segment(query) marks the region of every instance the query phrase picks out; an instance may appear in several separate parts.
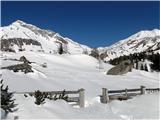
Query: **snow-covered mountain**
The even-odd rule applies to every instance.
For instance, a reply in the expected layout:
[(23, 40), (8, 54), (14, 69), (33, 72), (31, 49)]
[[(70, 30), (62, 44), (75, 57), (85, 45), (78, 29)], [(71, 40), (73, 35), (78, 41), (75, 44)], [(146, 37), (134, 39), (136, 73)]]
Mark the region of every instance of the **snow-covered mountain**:
[(14, 52), (23, 51), (36, 51), (48, 53), (57, 53), (58, 49), (59, 49), (60, 45), (62, 45), (64, 50), (66, 53), (75, 54), (83, 53), (85, 51), (90, 51), (90, 49), (89, 47), (78, 43), (71, 40), (71, 39), (64, 37), (63, 37), (58, 33), (48, 30), (41, 29), (33, 25), (25, 23), (25, 22), (18, 20), (8, 26), (2, 27), (0, 27), (1, 34), (0, 35), (1, 41), (2, 51), (16, 51)]
[[(130, 72), (124, 75), (106, 75), (107, 71), (113, 67), (113, 66), (107, 63), (101, 63), (103, 69), (99, 69), (100, 61), (90, 56), (83, 54), (78, 54), (92, 49), (73, 41), (68, 38), (64, 38), (57, 33), (50, 31), (41, 29), (35, 26), (19, 21), (17, 21), (8, 26), (0, 28), (0, 34), (2, 50), (0, 58), (1, 63), (0, 78), (4, 80), (4, 86), (9, 85), (9, 91), (22, 93), (25, 92), (34, 92), (35, 90), (46, 91), (77, 90), (81, 88), (85, 88), (85, 107), (79, 109), (79, 106), (75, 105), (73, 106), (65, 101), (61, 100), (54, 101), (54, 100), (45, 99), (45, 103), (39, 106), (35, 105), (35, 98), (27, 94), (21, 94), (15, 93), (13, 97), (17, 105), (18, 110), (13, 113), (7, 114), (6, 120), (15, 119), (17, 115), (19, 119), (81, 119), (154, 119), (159, 119), (159, 93), (148, 94), (136, 96), (132, 99), (122, 101), (114, 100), (106, 104), (102, 104), (100, 101), (100, 96), (102, 88), (106, 88), (110, 90), (116, 90), (138, 88), (143, 85), (149, 88), (159, 88), (159, 72), (149, 72), (134, 69)], [(159, 44), (159, 37), (159, 33), (155, 31), (155, 34), (147, 35), (144, 37), (140, 37), (132, 36), (132, 40), (127, 39), (119, 42), (112, 46), (107, 48), (101, 48), (101, 53), (115, 50), (115, 54), (108, 54), (109, 58), (114, 57), (117, 55), (122, 55), (119, 50), (127, 54), (131, 53), (135, 49), (129, 50), (139, 43), (138, 50), (144, 50), (139, 41), (144, 41), (145, 37), (146, 44), (148, 45), (156, 43), (155, 46)], [(57, 54), (51, 54), (57, 52), (60, 45), (63, 45), (64, 50), (70, 54), (61, 55)], [(20, 70), (12, 69), (4, 69), (5, 67), (21, 65), (22, 69)], [(29, 67), (32, 71), (25, 74), (24, 70), (24, 62), (27, 68)], [(4, 110), (0, 109), (3, 117), (5, 117)], [(23, 61), (25, 56), (28, 62)], [(2, 52), (5, 51), (14, 51), (16, 52)], [(75, 98), (75, 95), (68, 95), (70, 96)], [(122, 45), (123, 49), (120, 48)]]
[(115, 58), (120, 56), (127, 55), (135, 53), (139, 53), (140, 52), (153, 50), (155, 52), (159, 52), (160, 50), (160, 31), (159, 29), (155, 29), (151, 31), (147, 30), (145, 31), (141, 31), (129, 37), (114, 44), (108, 47), (99, 47), (98, 49), (102, 55), (101, 55), (107, 62), (107, 60)]
[[(41, 29), (33, 25), (25, 23), (25, 22), (18, 20), (8, 26), (2, 27), (0, 27), (0, 29), (1, 47), (2, 51), (16, 51), (14, 52), (23, 51), (36, 51), (48, 53), (57, 53), (61, 45), (63, 46), (63, 49), (65, 53), (73, 54), (77, 54), (86, 53), (86, 52), (90, 53), (91, 49), (91, 48), (85, 45), (80, 44), (68, 38), (64, 37), (63, 37), (58, 33), (48, 30)], [(135, 34), (108, 47), (99, 47), (98, 49), (100, 52), (102, 58), (107, 61), (114, 58), (124, 55), (128, 55), (134, 53), (135, 53), (152, 50), (156, 52), (160, 52), (160, 31), (159, 29), (155, 29), (151, 31), (147, 30), (145, 31), (141, 31)]]

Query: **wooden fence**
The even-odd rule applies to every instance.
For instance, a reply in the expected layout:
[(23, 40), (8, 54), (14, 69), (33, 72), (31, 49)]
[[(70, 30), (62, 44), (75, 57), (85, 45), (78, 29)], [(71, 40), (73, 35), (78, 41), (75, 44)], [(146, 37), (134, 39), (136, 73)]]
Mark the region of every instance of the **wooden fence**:
[(155, 92), (160, 91), (160, 88), (148, 88), (148, 89), (144, 86), (140, 86), (140, 88), (136, 89), (131, 89), (115, 90), (109, 90), (106, 88), (102, 88), (102, 95), (100, 95), (100, 99), (102, 103), (107, 103), (112, 100), (116, 99), (121, 100), (126, 100), (132, 98), (134, 96), (138, 95), (142, 95), (146, 93), (146, 92), (150, 93), (151, 92)]
[[(147, 88), (144, 86), (140, 86), (140, 88), (135, 89), (131, 89), (115, 90), (109, 90), (106, 88), (102, 88), (102, 95), (100, 95), (100, 99), (102, 103), (107, 103), (112, 100), (116, 99), (121, 100), (126, 100), (132, 98), (133, 96), (145, 94), (146, 92), (150, 93), (160, 91), (160, 88)], [(85, 105), (85, 91), (82, 87), (81, 89), (74, 91), (65, 91), (65, 92), (66, 95), (70, 94), (74, 94), (78, 95), (77, 94), (79, 95), (75, 97), (68, 96), (67, 101), (68, 102), (74, 102), (81, 107), (84, 107)], [(43, 92), (45, 94), (50, 95), (51, 97), (56, 94), (62, 94), (64, 91), (40, 91)], [(25, 94), (23, 95), (28, 94), (34, 96), (35, 92), (15, 92), (15, 94)]]
[[(76, 102), (78, 106), (79, 104), (80, 107), (84, 107), (85, 105), (85, 89), (81, 88), (81, 89), (74, 91), (65, 91), (65, 93), (66, 95), (73, 94), (77, 95), (78, 93), (78, 95), (79, 96), (75, 97), (68, 96), (67, 101), (68, 102)], [(62, 94), (64, 91), (40, 91), (44, 94), (50, 95), (50, 97), (54, 96), (55, 95)], [(15, 94), (24, 94), (24, 95), (28, 94), (32, 96), (36, 95), (35, 94), (35, 92), (15, 92)]]

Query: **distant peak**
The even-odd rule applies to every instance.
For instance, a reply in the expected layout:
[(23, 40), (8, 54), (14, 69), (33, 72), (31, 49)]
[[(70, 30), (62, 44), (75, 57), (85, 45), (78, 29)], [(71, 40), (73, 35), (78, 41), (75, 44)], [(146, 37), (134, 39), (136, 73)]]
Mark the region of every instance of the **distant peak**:
[(142, 32), (159, 32), (160, 30), (160, 29), (154, 28), (156, 29), (149, 30), (139, 31)]
[(26, 23), (20, 20), (16, 20), (16, 21), (11, 24), (26, 24)]
[(160, 29), (153, 29), (152, 31), (154, 32), (159, 31), (160, 33)]
[(27, 26), (29, 28), (33, 27), (39, 29), (41, 28), (38, 28), (35, 26), (31, 24), (29, 24), (21, 20), (16, 20), (16, 21), (11, 24), (11, 25), (16, 26), (26, 27)]

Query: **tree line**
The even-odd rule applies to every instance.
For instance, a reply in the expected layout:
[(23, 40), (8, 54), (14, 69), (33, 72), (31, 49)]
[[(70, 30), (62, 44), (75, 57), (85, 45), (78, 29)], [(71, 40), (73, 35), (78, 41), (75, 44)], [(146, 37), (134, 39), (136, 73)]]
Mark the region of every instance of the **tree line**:
[(108, 62), (113, 65), (117, 65), (123, 61), (125, 60), (129, 60), (133, 63), (138, 63), (139, 61), (150, 60), (148, 61), (152, 62), (151, 66), (150, 66), (152, 70), (159, 71), (160, 71), (160, 54), (158, 53), (154, 53), (153, 51), (151, 52), (145, 52), (137, 53), (126, 55), (121, 56), (117, 58), (112, 59)]

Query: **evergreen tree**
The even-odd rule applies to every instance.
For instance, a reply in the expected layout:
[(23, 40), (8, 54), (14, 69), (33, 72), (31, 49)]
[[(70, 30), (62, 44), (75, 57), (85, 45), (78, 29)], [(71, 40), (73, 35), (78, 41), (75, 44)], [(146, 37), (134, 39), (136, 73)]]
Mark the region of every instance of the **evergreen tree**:
[(138, 69), (138, 62), (136, 62), (136, 69)]
[[(135, 68), (138, 69), (138, 62), (140, 61), (144, 62), (145, 58), (146, 59), (152, 62), (151, 67), (151, 69), (156, 71), (160, 71), (160, 55), (159, 53), (155, 54), (154, 53), (152, 50), (149, 54), (149, 52), (144, 52), (131, 54), (127, 56), (126, 55), (118, 57), (118, 58), (111, 59), (109, 62), (110, 64), (115, 65), (116, 65), (122, 62), (122, 61), (130, 59), (132, 64), (136, 63), (134, 64), (136, 64)], [(141, 70), (145, 70), (148, 71), (147, 66), (145, 66), (141, 65), (140, 68)]]
[(35, 92), (35, 96), (34, 94), (35, 100), (35, 104), (40, 105), (40, 104), (44, 104), (45, 102), (44, 103), (45, 99), (45, 94), (44, 94), (38, 90), (36, 91)]
[(88, 54), (88, 53), (87, 49), (85, 49), (83, 50), (83, 54), (89, 55)]
[(145, 63), (145, 67), (144, 70), (147, 71), (148, 71), (147, 65)]
[(6, 115), (10, 112), (13, 112), (19, 110), (16, 108), (14, 108), (18, 105), (14, 103), (15, 101), (15, 99), (13, 99), (13, 92), (8, 92), (8, 86), (4, 87), (3, 82), (3, 80), (0, 81), (1, 85), (1, 108), (5, 111)]
[(63, 52), (63, 47), (61, 42), (59, 48), (58, 52), (59, 54), (63, 54), (64, 50)]
[(97, 49), (93, 49), (91, 52), (90, 56), (95, 57), (97, 60), (99, 57), (99, 51)]
[(140, 70), (144, 70), (143, 65), (142, 63), (141, 66)]
[(158, 52), (157, 54), (153, 54), (153, 56), (151, 60), (151, 61), (153, 64), (151, 66), (152, 69), (158, 71), (160, 71), (160, 54)]

